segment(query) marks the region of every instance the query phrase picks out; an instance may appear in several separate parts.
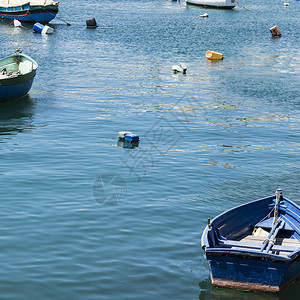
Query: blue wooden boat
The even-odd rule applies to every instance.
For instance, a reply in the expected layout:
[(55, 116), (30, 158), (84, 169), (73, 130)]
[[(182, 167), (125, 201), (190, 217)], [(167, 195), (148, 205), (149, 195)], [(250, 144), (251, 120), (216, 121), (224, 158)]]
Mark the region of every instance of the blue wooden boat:
[(0, 102), (14, 99), (22, 96), (28, 93), (32, 85), (38, 66), (37, 62), (28, 56), (24, 54), (22, 54), (20, 50), (17, 50), (15, 54), (11, 56), (4, 59), (0, 60)]
[(300, 210), (299, 206), (282, 196), (282, 192), (279, 188), (273, 196), (254, 201), (248, 203), (229, 210), (214, 218), (211, 222), (208, 219), (208, 224), (203, 233), (201, 243), (210, 267), (211, 278), (213, 286), (233, 288), (251, 291), (277, 292), (287, 287), (300, 277)]
[(53, 20), (58, 12), (58, 7), (59, 3), (52, 0), (0, 0), (0, 14), (3, 18), (10, 19), (16, 19), (20, 21), (31, 22), (35, 23), (37, 22), (45, 24)]

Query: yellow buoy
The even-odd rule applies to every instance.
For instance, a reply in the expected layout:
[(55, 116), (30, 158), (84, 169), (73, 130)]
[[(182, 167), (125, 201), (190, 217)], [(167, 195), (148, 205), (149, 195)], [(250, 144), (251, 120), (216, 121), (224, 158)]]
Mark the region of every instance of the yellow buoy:
[(212, 60), (222, 60), (224, 58), (222, 53), (220, 53), (208, 50), (206, 53), (206, 58)]

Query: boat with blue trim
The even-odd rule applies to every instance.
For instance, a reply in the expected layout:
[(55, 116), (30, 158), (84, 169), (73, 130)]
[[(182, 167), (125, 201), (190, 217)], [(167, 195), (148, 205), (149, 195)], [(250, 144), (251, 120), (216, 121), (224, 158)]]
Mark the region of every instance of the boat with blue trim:
[(201, 243), (210, 267), (211, 279), (213, 286), (233, 288), (250, 291), (277, 292), (285, 288), (300, 278), (300, 207), (290, 200), (282, 196), (282, 192), (279, 188), (273, 196), (256, 200), (229, 210), (214, 218), (212, 221), (208, 220), (208, 224), (203, 233)]
[(20, 97), (28, 93), (31, 88), (38, 66), (37, 62), (28, 56), (24, 54), (18, 49), (15, 54), (4, 59), (0, 60), (0, 102), (15, 99)]
[(0, 0), (0, 14), (3, 18), (10, 19), (15, 19), (21, 21), (46, 24), (56, 17), (55, 16), (58, 12), (58, 7), (59, 3), (52, 0)]

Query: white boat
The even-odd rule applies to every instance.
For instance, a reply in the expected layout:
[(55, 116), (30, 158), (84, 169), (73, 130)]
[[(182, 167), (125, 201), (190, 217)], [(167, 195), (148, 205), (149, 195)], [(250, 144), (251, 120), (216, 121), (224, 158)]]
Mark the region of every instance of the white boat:
[(191, 4), (198, 5), (206, 7), (211, 7), (228, 8), (233, 8), (238, 5), (238, 2), (235, 0), (186, 0), (187, 5), (188, 4)]

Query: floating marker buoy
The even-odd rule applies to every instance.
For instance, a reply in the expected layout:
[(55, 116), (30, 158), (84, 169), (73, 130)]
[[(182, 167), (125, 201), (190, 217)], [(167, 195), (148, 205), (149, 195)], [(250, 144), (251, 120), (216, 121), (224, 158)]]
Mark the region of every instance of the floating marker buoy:
[(118, 138), (120, 139), (124, 139), (126, 135), (131, 135), (132, 133), (133, 132), (125, 131), (120, 131), (118, 134)]
[(281, 33), (278, 27), (277, 26), (273, 26), (275, 27), (270, 28), (270, 31), (273, 37), (280, 37), (281, 35)]
[(132, 142), (132, 143), (140, 141), (139, 140), (139, 136), (134, 134), (126, 134), (125, 137), (125, 142)]
[(174, 73), (178, 73), (183, 71), (181, 67), (177, 65), (174, 65), (173, 64), (172, 69)]
[(22, 27), (22, 26), (21, 22), (15, 19), (14, 19), (13, 23), (14, 27)]
[(38, 22), (34, 24), (33, 29), (35, 32), (43, 34), (52, 34), (54, 30), (54, 29), (46, 25), (45, 26), (40, 23), (39, 24)]
[(96, 22), (95, 18), (89, 18), (91, 19), (87, 19), (86, 22), (87, 28), (96, 28), (98, 27)]
[(173, 64), (172, 69), (174, 73), (178, 73), (180, 72), (184, 74), (186, 74), (187, 68), (187, 67), (184, 63), (180, 63), (178, 67), (178, 65), (174, 65)]
[(46, 25), (45, 25), (42, 31), (42, 34), (52, 34), (54, 30), (54, 29)]
[(41, 33), (44, 27), (45, 26), (41, 24), (37, 22), (37, 23), (34, 24), (33, 29), (35, 32), (40, 33)]
[(183, 70), (183, 74), (186, 74), (187, 68), (187, 67), (184, 63), (180, 63), (180, 66)]
[(289, 6), (289, 3), (283, 3), (284, 6)]
[(206, 53), (206, 58), (212, 60), (222, 60), (224, 58), (222, 53), (220, 53), (208, 50)]
[(198, 16), (203, 18), (208, 17), (208, 14), (207, 13), (203, 13), (205, 14)]

